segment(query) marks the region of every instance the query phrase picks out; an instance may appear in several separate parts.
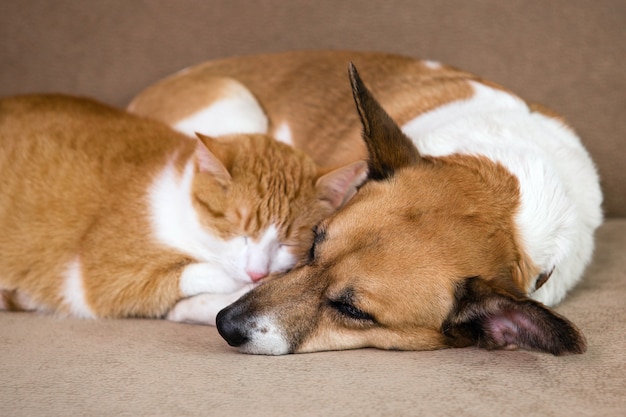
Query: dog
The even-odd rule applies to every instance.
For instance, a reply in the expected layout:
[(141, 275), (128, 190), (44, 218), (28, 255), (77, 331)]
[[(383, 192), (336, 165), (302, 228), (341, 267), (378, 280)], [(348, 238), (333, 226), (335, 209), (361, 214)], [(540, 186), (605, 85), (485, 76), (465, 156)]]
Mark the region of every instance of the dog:
[[(560, 116), (545, 107), (528, 103), (499, 85), (440, 63), (381, 53), (319, 51), (276, 54), (218, 60), (187, 69), (148, 88), (131, 103), (129, 110), (162, 119), (181, 132), (215, 134), (232, 129), (267, 133), (310, 154), (318, 164), (337, 165), (366, 158), (369, 178), (345, 207), (320, 223), (314, 230), (314, 244), (308, 256), (288, 273), (269, 279), (220, 312), (217, 317), (218, 332), (231, 345), (246, 353), (275, 355), (368, 347), (399, 350), (422, 350), (474, 346), (490, 349), (528, 349), (560, 355), (585, 352), (586, 339), (575, 325), (552, 309), (580, 279), (592, 256), (594, 231), (602, 223), (602, 198), (597, 171), (579, 138)], [(351, 93), (344, 71), (349, 62)]]

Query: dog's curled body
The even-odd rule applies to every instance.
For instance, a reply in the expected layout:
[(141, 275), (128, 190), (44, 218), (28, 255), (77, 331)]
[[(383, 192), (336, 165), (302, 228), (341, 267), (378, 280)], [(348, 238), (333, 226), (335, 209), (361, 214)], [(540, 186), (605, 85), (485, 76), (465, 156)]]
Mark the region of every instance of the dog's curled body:
[(452, 103), (420, 116), (404, 125), (402, 129), (414, 142), (421, 154), (438, 157), (456, 154), (483, 156), (503, 166), (516, 177), (519, 185), (520, 203), (518, 211), (514, 216), (521, 247), (528, 257), (529, 265), (536, 276), (552, 274), (540, 289), (532, 279), (522, 283), (523, 289), (535, 299), (547, 305), (556, 305), (579, 280), (593, 253), (593, 233), (602, 221), (601, 205), (602, 199), (597, 172), (588, 154), (573, 131), (560, 120), (532, 110), (525, 102), (509, 93), (472, 81), (473, 97)]
[[(593, 233), (602, 221), (600, 184), (594, 165), (575, 133), (558, 115), (538, 105), (528, 103), (506, 89), (468, 73), (436, 63), (388, 54), (341, 52), (300, 52), (220, 60), (193, 67), (147, 89), (131, 103), (130, 110), (161, 119), (174, 126), (193, 120), (195, 130), (211, 134), (211, 124), (198, 115), (232, 97), (209, 94), (216, 86), (235, 83), (249, 91), (240, 108), (253, 96), (267, 116), (267, 123), (257, 123), (258, 129), (305, 151), (318, 163), (331, 165), (367, 158), (370, 178), (346, 207), (320, 224), (311, 257), (299, 268), (252, 291), (218, 315), (218, 328), (227, 341), (246, 352), (272, 354), (370, 346), (417, 350), (474, 344), (490, 348), (525, 347), (559, 354), (584, 352), (585, 340), (573, 325), (541, 304), (556, 305), (580, 279), (593, 253)], [(352, 61), (366, 80), (367, 89), (354, 69), (351, 73), (356, 112), (346, 86), (345, 66)]]

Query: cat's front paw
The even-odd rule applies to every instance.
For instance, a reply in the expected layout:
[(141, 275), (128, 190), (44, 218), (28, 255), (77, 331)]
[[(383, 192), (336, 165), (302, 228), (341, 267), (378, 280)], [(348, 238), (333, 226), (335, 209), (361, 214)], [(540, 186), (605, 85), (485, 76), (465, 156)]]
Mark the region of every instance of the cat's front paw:
[(243, 295), (255, 287), (256, 285), (251, 284), (245, 286), (237, 291), (227, 294), (215, 294), (205, 293), (183, 299), (176, 304), (167, 314), (166, 319), (170, 321), (190, 323), (194, 324), (215, 325), (215, 320), (217, 315), (221, 310), (234, 302)]
[(191, 297), (200, 294), (208, 293), (215, 294), (230, 294), (239, 290), (243, 286), (242, 282), (234, 279), (219, 266), (209, 263), (192, 263), (185, 267), (180, 277), (179, 284), (181, 292), (185, 297)]

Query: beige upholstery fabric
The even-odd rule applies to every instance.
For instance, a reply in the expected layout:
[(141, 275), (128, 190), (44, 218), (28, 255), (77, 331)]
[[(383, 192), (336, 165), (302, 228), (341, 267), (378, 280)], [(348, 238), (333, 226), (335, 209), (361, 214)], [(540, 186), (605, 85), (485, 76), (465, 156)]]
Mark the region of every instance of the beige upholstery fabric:
[(122, 107), (141, 88), (185, 66), (216, 57), (307, 48), (383, 50), (438, 60), (475, 72), (564, 114), (579, 132), (602, 173), (607, 215), (611, 217), (599, 231), (596, 256), (583, 281), (557, 310), (579, 325), (588, 338), (589, 350), (583, 355), (560, 357), (528, 352), (490, 352), (471, 348), (431, 352), (391, 352), (366, 350), (271, 357), (241, 355), (226, 345), (213, 328), (146, 320), (94, 321), (68, 320), (23, 313), (0, 313), (0, 416), (130, 415), (209, 415), (458, 416), (466, 415), (543, 416), (625, 416), (626, 412), (626, 172), (623, 162), (626, 131), (626, 3), (622, 0), (419, 0), (315, 0), (266, 0), (255, 2), (240, 0), (23, 0), (0, 2), (0, 95), (28, 92), (59, 91), (91, 96)]
[(623, 416), (626, 409), (626, 338), (624, 329), (626, 282), (626, 220), (611, 220), (600, 229), (598, 252), (585, 280), (557, 310), (579, 325), (589, 341), (587, 354), (562, 357), (522, 351), (488, 351), (471, 348), (426, 352), (390, 352), (370, 349), (272, 357), (244, 355), (226, 345), (213, 327), (185, 325), (153, 320), (85, 321), (50, 318), (26, 313), (0, 313), (0, 395), (2, 415), (11, 416), (59, 415), (158, 416), (204, 415), (227, 416), (400, 416), (404, 415), (427, 416)]

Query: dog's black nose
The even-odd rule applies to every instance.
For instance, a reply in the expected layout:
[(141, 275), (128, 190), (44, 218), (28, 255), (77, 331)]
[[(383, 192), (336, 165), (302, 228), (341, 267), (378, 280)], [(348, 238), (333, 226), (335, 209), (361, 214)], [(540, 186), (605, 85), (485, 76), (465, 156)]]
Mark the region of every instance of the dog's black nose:
[(231, 307), (226, 307), (217, 314), (216, 321), (216, 326), (220, 335), (225, 339), (230, 346), (238, 347), (247, 342), (248, 338), (237, 323), (237, 321), (233, 316), (235, 315)]

